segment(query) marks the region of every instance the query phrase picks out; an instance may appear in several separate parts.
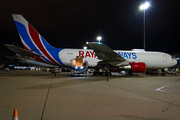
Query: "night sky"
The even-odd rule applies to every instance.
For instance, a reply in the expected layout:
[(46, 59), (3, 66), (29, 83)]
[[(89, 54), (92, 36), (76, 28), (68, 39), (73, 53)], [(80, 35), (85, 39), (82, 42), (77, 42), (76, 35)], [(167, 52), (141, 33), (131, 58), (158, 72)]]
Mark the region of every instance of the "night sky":
[[(3, 46), (3, 44), (9, 44), (16, 43), (21, 46), (22, 46), (16, 27), (11, 14), (22, 14), (27, 21), (53, 46), (59, 48), (76, 48), (80, 49), (84, 46), (87, 41), (92, 42), (97, 41), (96, 38), (98, 35), (102, 36), (102, 42), (112, 49), (117, 50), (130, 50), (134, 48), (139, 49), (143, 49), (143, 12), (139, 10), (139, 6), (145, 1), (143, 0), (50, 0), (38, 0), (4, 0), (0, 2), (1, 19), (0, 26), (0, 34), (1, 38), (0, 43), (0, 64), (5, 63), (11, 60), (5, 57), (5, 55), (13, 55), (15, 54)], [(150, 7), (146, 11), (146, 51), (159, 51), (169, 53), (180, 53), (180, 32), (179, 28), (180, 24), (180, 7), (179, 9), (180, 1), (178, 0), (150, 0)]]

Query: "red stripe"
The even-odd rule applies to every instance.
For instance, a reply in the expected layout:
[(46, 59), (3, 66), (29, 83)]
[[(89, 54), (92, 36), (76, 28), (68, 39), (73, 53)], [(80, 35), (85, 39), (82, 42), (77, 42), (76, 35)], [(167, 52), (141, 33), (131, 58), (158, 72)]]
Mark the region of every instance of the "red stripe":
[(24, 44), (23, 45), (23, 46), (25, 50), (29, 50)]
[[(33, 56), (29, 56), (35, 59), (43, 62), (49, 64), (48, 62), (44, 60), (40, 57)], [(28, 48), (23, 44), (24, 49), (30, 51), (30, 49)]]
[(53, 59), (52, 58), (47, 52), (44, 48), (42, 44), (41, 45), (41, 41), (40, 41), (38, 32), (28, 23), (30, 34), (34, 42), (41, 52), (52, 62), (57, 65), (60, 65)]

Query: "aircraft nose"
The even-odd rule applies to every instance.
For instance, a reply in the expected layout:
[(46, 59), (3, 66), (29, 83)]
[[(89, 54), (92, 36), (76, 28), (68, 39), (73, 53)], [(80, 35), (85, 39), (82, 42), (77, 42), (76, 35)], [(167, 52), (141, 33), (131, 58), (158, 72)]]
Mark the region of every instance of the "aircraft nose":
[(177, 64), (177, 60), (173, 59), (174, 66), (175, 65)]

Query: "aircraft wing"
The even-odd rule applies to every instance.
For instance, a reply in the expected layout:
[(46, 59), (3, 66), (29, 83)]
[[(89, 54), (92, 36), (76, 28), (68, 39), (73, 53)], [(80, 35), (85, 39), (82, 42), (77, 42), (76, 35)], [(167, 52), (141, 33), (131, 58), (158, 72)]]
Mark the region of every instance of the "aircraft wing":
[(118, 65), (128, 64), (129, 62), (124, 58), (118, 54), (108, 47), (102, 43), (96, 42), (89, 42), (88, 45), (94, 50), (95, 54), (96, 56), (97, 54), (98, 59), (109, 63), (110, 64), (114, 66), (120, 66)]
[(34, 51), (30, 51), (14, 46), (15, 45), (4, 44), (7, 48), (18, 54), (22, 56), (30, 56), (43, 57), (42, 55), (32, 52)]

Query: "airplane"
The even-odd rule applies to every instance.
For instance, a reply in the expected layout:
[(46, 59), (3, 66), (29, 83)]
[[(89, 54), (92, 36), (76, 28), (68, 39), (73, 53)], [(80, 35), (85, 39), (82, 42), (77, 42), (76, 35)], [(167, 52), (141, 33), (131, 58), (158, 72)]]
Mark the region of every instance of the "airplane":
[[(134, 49), (130, 51), (117, 50), (113, 50), (104, 44), (99, 42), (86, 42), (92, 49), (74, 49), (60, 48), (56, 48), (50, 45), (33, 27), (22, 15), (18, 14), (12, 14), (14, 21), (16, 26), (22, 43), (24, 48), (20, 48), (13, 45), (4, 44), (5, 46), (16, 53), (16, 56), (10, 57), (9, 55), (8, 57), (14, 60), (17, 60), (21, 62), (38, 66), (49, 67), (55, 68), (56, 67), (78, 68), (82, 68), (86, 66), (90, 68), (96, 68), (100, 69), (101, 68), (107, 71), (120, 70), (124, 70), (132, 72), (140, 72), (142, 73), (149, 69), (162, 69), (171, 67), (177, 64), (176, 60), (172, 58), (172, 56), (166, 53), (160, 52), (154, 52), (146, 51), (143, 49)], [(76, 66), (79, 60), (83, 63), (78, 65), (80, 66)]]

